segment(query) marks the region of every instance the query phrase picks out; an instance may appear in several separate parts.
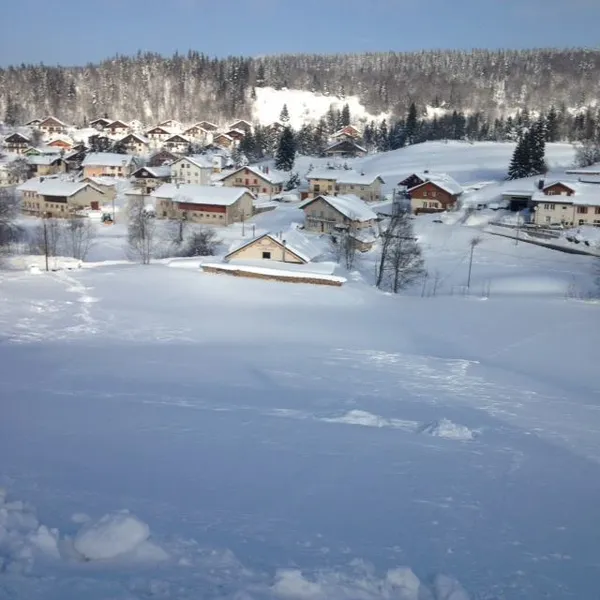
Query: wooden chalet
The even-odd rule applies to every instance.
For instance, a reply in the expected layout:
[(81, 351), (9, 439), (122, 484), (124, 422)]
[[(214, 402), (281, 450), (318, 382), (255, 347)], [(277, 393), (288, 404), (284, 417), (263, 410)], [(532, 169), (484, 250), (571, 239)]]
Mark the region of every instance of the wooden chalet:
[(365, 148), (364, 148), (354, 141), (350, 139), (342, 139), (329, 145), (324, 152), (325, 156), (345, 158), (350, 158), (354, 157), (365, 156), (367, 152)]
[(11, 134), (4, 139), (4, 145), (7, 152), (17, 154), (24, 154), (26, 150), (30, 147), (31, 143), (29, 139), (25, 136), (17, 132)]

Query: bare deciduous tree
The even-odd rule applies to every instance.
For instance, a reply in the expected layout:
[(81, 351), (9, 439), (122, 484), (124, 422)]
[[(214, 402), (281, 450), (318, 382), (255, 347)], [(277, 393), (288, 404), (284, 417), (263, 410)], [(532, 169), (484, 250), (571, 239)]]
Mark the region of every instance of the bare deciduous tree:
[(28, 178), (31, 168), (29, 163), (26, 158), (20, 157), (7, 164), (6, 166), (9, 182), (13, 184), (17, 184), (23, 182)]
[(84, 260), (89, 252), (95, 241), (96, 235), (96, 230), (94, 225), (88, 218), (72, 216), (68, 221), (66, 227), (66, 240), (67, 248), (71, 256), (79, 260)]
[(145, 199), (143, 196), (132, 201), (129, 206), (128, 241), (128, 254), (133, 260), (137, 260), (144, 264), (149, 264), (155, 252), (157, 243), (155, 216), (151, 211), (147, 210), (145, 203)]
[(575, 146), (575, 164), (579, 167), (585, 167), (590, 166), (600, 161), (600, 142), (596, 140), (595, 141), (587, 140)]
[(63, 234), (65, 226), (64, 222), (57, 219), (49, 218), (44, 218), (41, 223), (32, 230), (29, 241), (29, 250), (31, 254), (40, 255), (44, 255), (47, 257), (54, 257), (59, 255), (60, 244), (63, 238)]
[(420, 248), (414, 235), (410, 216), (406, 211), (393, 216), (388, 220), (387, 225), (380, 233), (381, 241), (381, 253), (377, 275), (377, 286), (381, 289), (389, 289), (395, 293), (415, 282), (425, 274), (424, 262)]
[(0, 189), (0, 256), (7, 255), (12, 253), (16, 244), (21, 241), (23, 234), (23, 229), (17, 225), (17, 219), (19, 208), (19, 202), (14, 190), (4, 189)]
[(349, 270), (353, 268), (356, 262), (358, 250), (358, 241), (355, 236), (354, 232), (348, 229), (331, 234), (331, 248), (334, 256), (337, 262), (344, 265)]

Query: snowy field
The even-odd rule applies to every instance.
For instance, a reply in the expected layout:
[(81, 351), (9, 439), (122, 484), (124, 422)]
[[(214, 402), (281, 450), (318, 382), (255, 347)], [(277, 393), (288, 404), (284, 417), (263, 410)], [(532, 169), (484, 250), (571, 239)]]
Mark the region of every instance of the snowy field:
[[(600, 517), (600, 380), (597, 369), (599, 304), (584, 300), (594, 279), (594, 258), (561, 253), (484, 233), (481, 228), (424, 217), (414, 221), (431, 277), (402, 297), (385, 294), (370, 287), (375, 255), (365, 254), (342, 288), (279, 283), (200, 273), (198, 259), (172, 259), (141, 267), (124, 261), (124, 226), (101, 227), (99, 242), (82, 268), (45, 273), (20, 270), (0, 272), (0, 494), (0, 597), (37, 600), (250, 599), (295, 600), (485, 600), (582, 599), (596, 596), (600, 552), (595, 525)], [(296, 205), (287, 205), (254, 218), (255, 232), (283, 229), (302, 218)], [(471, 288), (466, 294), (469, 242), (475, 234), (483, 237), (474, 254)], [(500, 161), (492, 156), (472, 178), (484, 180)], [(241, 238), (241, 227), (224, 230), (225, 247)]]

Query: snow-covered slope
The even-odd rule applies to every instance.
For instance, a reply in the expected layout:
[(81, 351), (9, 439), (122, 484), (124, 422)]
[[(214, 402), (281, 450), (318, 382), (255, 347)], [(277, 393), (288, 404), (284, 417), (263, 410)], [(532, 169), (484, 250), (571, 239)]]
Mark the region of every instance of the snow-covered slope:
[(340, 111), (344, 104), (348, 104), (353, 119), (357, 122), (363, 121), (378, 120), (390, 117), (385, 113), (377, 115), (370, 114), (362, 104), (357, 96), (347, 96), (343, 98), (315, 93), (310, 91), (291, 89), (277, 89), (270, 87), (255, 87), (256, 99), (253, 106), (253, 115), (255, 120), (262, 125), (269, 125), (278, 120), (283, 106), (287, 106), (290, 117), (290, 125), (298, 130), (303, 124), (317, 121), (326, 114), (331, 105)]
[[(293, 600), (345, 599), (462, 600), (469, 598), (589, 598), (595, 594), (600, 553), (593, 525), (600, 517), (600, 418), (596, 363), (598, 306), (569, 299), (568, 287), (582, 288), (592, 269), (591, 261), (487, 235), (476, 251), (470, 296), (452, 290), (464, 285), (471, 228), (422, 221), (416, 227), (432, 274), (440, 272), (437, 295), (421, 298), (420, 289), (400, 298), (380, 293), (352, 277), (345, 287), (327, 289), (203, 274), (199, 270), (125, 264), (50, 273), (3, 272), (0, 284), (0, 483), (8, 492), (0, 494), (0, 597), (63, 600), (79, 598), (125, 600), (153, 598), (187, 600), (199, 597)], [(277, 222), (277, 211), (259, 216), (265, 221)]]

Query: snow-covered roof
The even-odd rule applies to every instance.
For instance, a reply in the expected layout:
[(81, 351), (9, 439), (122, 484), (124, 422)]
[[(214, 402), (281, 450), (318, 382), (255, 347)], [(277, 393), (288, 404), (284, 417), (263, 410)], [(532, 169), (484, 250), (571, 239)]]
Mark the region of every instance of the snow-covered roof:
[(127, 139), (132, 138), (139, 142), (144, 144), (147, 145), (149, 144), (149, 140), (147, 137), (140, 135), (136, 133), (129, 133), (119, 140), (117, 141), (121, 142), (125, 142)]
[(163, 166), (156, 166), (152, 167), (148, 166), (141, 167), (134, 172), (132, 176), (135, 177), (138, 172), (144, 170), (148, 172), (152, 175), (157, 178), (165, 178), (170, 177), (172, 169), (170, 165), (165, 165)]
[(333, 196), (321, 195), (306, 201), (298, 207), (302, 209), (309, 205), (320, 198), (346, 217), (353, 221), (365, 222), (377, 219), (376, 213), (363, 201), (357, 196), (353, 194)]
[(549, 188), (557, 185), (561, 185), (575, 191), (574, 182), (570, 181), (560, 180), (554, 180), (544, 184), (542, 189), (545, 190)]
[(254, 197), (248, 189), (244, 188), (207, 186), (195, 184), (179, 184), (168, 183), (162, 185), (151, 193), (151, 197), (171, 200), (177, 202), (181, 202), (197, 204), (208, 204), (213, 205), (228, 206), (233, 204), (246, 193), (250, 194)]
[[(574, 191), (574, 194), (570, 196), (562, 195), (546, 195), (541, 191), (537, 191), (532, 198), (532, 202), (542, 203), (565, 204), (573, 204), (579, 206), (600, 206), (600, 185), (593, 183), (587, 183), (576, 181), (561, 181), (561, 183)], [(554, 184), (550, 184), (543, 189), (545, 189), (557, 183), (556, 181)]]
[(113, 128), (117, 127), (124, 128), (129, 128), (129, 125), (123, 121), (119, 120), (115, 120), (111, 122), (105, 127), (109, 128)]
[(94, 184), (99, 186), (110, 187), (117, 187), (118, 180), (113, 177), (104, 176), (99, 176), (97, 177), (87, 177), (82, 181), (88, 181)]
[(33, 149), (44, 155), (54, 155), (55, 158), (59, 156), (61, 153), (63, 149), (61, 148), (51, 146), (44, 145)]
[(220, 133), (216, 135), (213, 140), (214, 141), (220, 138), (225, 138), (229, 140), (229, 141), (233, 141), (233, 138), (232, 138), (228, 135), (225, 133)]
[(367, 153), (367, 151), (364, 147), (360, 146), (357, 142), (352, 139), (343, 139), (341, 140), (337, 140), (326, 147), (324, 151), (331, 151), (338, 147), (342, 147), (346, 145), (351, 145), (355, 149), (361, 152)]
[(174, 164), (185, 161), (189, 161), (196, 166), (203, 169), (208, 169), (212, 170), (213, 166), (213, 157), (209, 157), (205, 155), (190, 155), (181, 158), (173, 163)]
[(29, 143), (29, 138), (18, 132), (13, 132), (4, 138), (4, 143), (11, 141), (11, 138), (17, 138), (17, 141)]
[(103, 152), (101, 153), (91, 153), (87, 155), (82, 164), (82, 166), (127, 166), (132, 162), (133, 158), (131, 155)]
[(239, 244), (235, 244), (225, 258), (228, 259), (241, 250), (264, 238), (269, 238), (280, 245), (284, 245), (294, 254), (307, 263), (323, 254), (324, 248), (310, 239), (304, 234), (294, 228), (283, 232), (280, 236), (272, 233), (266, 233)]
[(190, 140), (183, 135), (178, 133), (177, 133), (175, 134), (174, 134), (166, 140), (165, 139), (165, 143), (174, 142), (179, 142), (177, 143), (183, 142), (189, 144)]
[(229, 171), (218, 178), (219, 182), (241, 171), (247, 170), (273, 185), (281, 184), (288, 180), (289, 176), (282, 172), (269, 168), (268, 171), (263, 170), (260, 166), (252, 166), (248, 165), (240, 168)]
[(60, 159), (60, 154), (45, 154), (43, 155), (32, 155), (27, 157), (27, 161), (32, 165), (41, 166), (47, 166)]
[(341, 173), (341, 169), (313, 169), (306, 175), (306, 179), (311, 180), (311, 179), (328, 180), (336, 181)]
[(596, 163), (586, 167), (582, 167), (570, 169), (564, 171), (568, 174), (583, 175), (600, 175), (600, 163)]
[(60, 125), (61, 126), (66, 127), (66, 124), (55, 117), (51, 116), (46, 117), (40, 121), (40, 125), (42, 125), (48, 121), (52, 121)]
[(340, 176), (337, 178), (337, 182), (342, 184), (357, 185), (371, 185), (378, 179), (380, 179), (382, 183), (385, 183), (382, 177), (377, 174), (366, 174), (351, 170), (340, 171)]
[(460, 195), (464, 191), (461, 185), (449, 175), (437, 173), (414, 173), (425, 182), (413, 187), (410, 191), (418, 188), (428, 182), (433, 183), (450, 194), (455, 195)]
[(43, 196), (69, 197), (88, 187), (91, 187), (100, 193), (104, 193), (87, 182), (78, 182), (66, 181), (56, 178), (35, 178), (26, 182), (17, 188), (20, 191), (34, 191)]
[(171, 129), (163, 126), (156, 126), (150, 128), (146, 130), (146, 134), (149, 134), (153, 132), (156, 133), (159, 131), (163, 134), (168, 135), (173, 135), (174, 133)]

